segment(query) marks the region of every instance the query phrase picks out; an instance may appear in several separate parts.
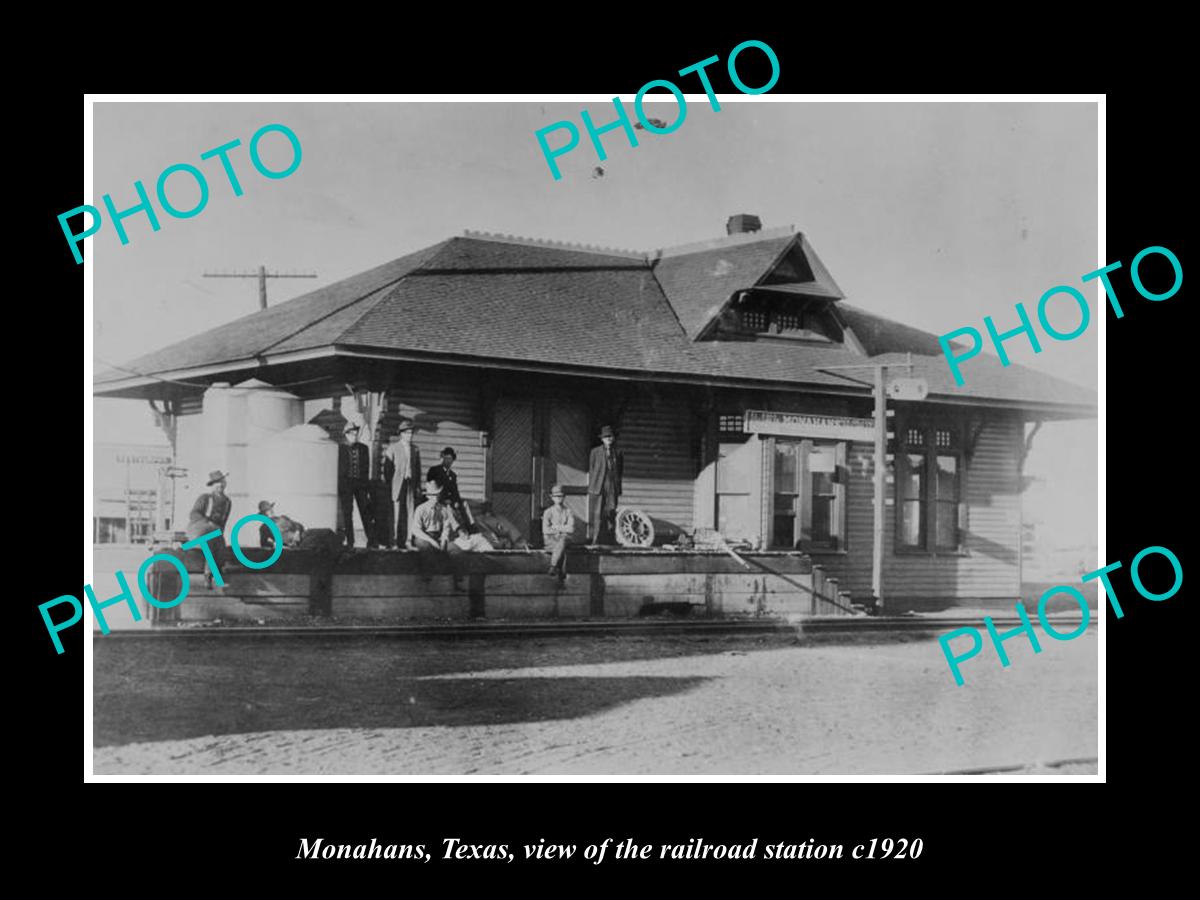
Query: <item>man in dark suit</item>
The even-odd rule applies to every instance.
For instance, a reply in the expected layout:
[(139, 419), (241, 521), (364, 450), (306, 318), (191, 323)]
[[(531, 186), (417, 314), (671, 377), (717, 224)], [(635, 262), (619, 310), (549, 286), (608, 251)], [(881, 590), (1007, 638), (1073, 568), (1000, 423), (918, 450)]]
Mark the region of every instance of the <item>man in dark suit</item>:
[(440, 501), (455, 508), (461, 501), (457, 483), (457, 474), (452, 468), (456, 460), (456, 452), (453, 447), (446, 446), (441, 453), (442, 463), (430, 468), (427, 475), (427, 481), (435, 481), (441, 489)]
[(593, 448), (590, 453), (588, 490), (589, 494), (590, 542), (593, 546), (600, 544), (611, 544), (615, 542), (614, 526), (617, 505), (622, 489), (623, 452), (615, 447), (615, 435), (611, 426), (605, 425), (600, 431), (601, 445)]
[(474, 529), (474, 520), (470, 510), (462, 501), (457, 482), (457, 474), (452, 468), (456, 459), (456, 451), (449, 446), (442, 449), (442, 463), (430, 468), (426, 480), (436, 482), (441, 488), (441, 502), (450, 509), (465, 532), (470, 534)]
[(338, 469), (339, 530), (344, 536), (348, 547), (354, 547), (353, 506), (357, 505), (368, 543), (368, 549), (377, 547), (375, 523), (372, 513), (370, 486), (370, 456), (368, 447), (358, 441), (360, 426), (352, 422), (347, 422), (344, 431), (345, 442), (339, 446)]

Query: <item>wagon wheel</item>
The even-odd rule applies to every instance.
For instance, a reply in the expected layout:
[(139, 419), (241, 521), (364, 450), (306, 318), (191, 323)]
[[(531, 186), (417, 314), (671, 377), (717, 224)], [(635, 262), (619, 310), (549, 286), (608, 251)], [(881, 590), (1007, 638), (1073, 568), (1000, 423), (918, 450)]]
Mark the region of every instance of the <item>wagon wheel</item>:
[(624, 507), (617, 511), (615, 527), (617, 541), (620, 545), (628, 547), (651, 547), (654, 541), (655, 531), (650, 517), (638, 509)]

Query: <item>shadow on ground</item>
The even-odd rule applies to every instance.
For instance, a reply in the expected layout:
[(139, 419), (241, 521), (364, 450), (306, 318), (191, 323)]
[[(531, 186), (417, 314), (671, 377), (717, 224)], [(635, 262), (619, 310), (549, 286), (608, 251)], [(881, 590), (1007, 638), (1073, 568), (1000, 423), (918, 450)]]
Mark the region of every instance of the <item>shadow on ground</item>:
[(94, 744), (99, 746), (262, 731), (506, 724), (586, 716), (640, 699), (687, 692), (707, 679), (700, 677), (536, 677), (424, 679), (458, 673), (721, 654), (836, 643), (870, 645), (933, 639), (933, 634), (882, 635), (878, 633), (800, 637), (793, 633), (749, 635), (491, 637), (443, 640), (390, 640), (385, 636), (223, 635), (148, 640), (99, 638), (94, 642)]
[(347, 684), (331, 685), (323, 679), (302, 678), (290, 683), (265, 684), (234, 676), (219, 684), (198, 685), (190, 690), (171, 686), (153, 696), (143, 694), (97, 699), (94, 732), (96, 746), (278, 730), (496, 725), (584, 716), (637, 700), (687, 691), (706, 680), (700, 677), (534, 678), (419, 680), (412, 678), (384, 678), (360, 691)]

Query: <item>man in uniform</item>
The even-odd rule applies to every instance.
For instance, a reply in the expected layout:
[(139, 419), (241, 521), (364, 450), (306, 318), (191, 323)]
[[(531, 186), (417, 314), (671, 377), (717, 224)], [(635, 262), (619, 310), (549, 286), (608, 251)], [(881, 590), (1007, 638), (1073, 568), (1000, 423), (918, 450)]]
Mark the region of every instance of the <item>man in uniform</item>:
[(409, 543), (409, 522), (415, 508), (420, 501), (420, 476), (421, 466), (419, 449), (411, 440), (414, 426), (412, 421), (406, 418), (400, 421), (397, 431), (384, 453), (383, 478), (388, 483), (395, 513), (395, 532), (387, 534), (389, 547), (406, 548)]
[(615, 433), (610, 425), (604, 425), (600, 433), (602, 444), (591, 450), (589, 462), (589, 479), (588, 488), (589, 496), (590, 542), (592, 546), (614, 543), (614, 525), (617, 505), (622, 488), (623, 452), (615, 447)]
[(354, 547), (353, 506), (357, 504), (369, 548), (377, 547), (375, 526), (370, 500), (370, 456), (368, 447), (358, 441), (360, 426), (353, 422), (347, 422), (344, 431), (344, 443), (339, 445), (338, 476), (339, 529), (345, 536), (347, 547)]
[(223, 574), (220, 569), (220, 562), (226, 547), (223, 532), (231, 511), (231, 501), (225, 493), (227, 485), (227, 474), (215, 469), (209, 475), (207, 485), (211, 490), (200, 495), (190, 513), (187, 529), (188, 540), (194, 540), (214, 531), (221, 532), (220, 536), (208, 543), (214, 564), (211, 568), (206, 562), (205, 574), (207, 587), (212, 590), (214, 578), (213, 567), (223, 580)]

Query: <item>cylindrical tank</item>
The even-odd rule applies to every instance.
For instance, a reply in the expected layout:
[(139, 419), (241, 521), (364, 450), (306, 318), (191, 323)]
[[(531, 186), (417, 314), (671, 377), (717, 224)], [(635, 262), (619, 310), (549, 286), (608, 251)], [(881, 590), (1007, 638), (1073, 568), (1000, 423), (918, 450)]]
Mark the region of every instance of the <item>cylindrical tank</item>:
[[(320, 426), (310, 425), (296, 425), (282, 432), (266, 435), (250, 444), (248, 483), (252, 496), (246, 506), (247, 512), (256, 512), (259, 500), (267, 500), (275, 503), (275, 515), (285, 515), (301, 523), (306, 529), (321, 528), (336, 529), (338, 446)], [(239, 543), (245, 546), (257, 546), (259, 529), (246, 527), (239, 535)]]
[[(216, 467), (229, 474), (228, 494), (233, 504), (233, 520), (257, 510), (257, 499), (249, 473), (250, 468), (249, 447), (253, 443), (303, 422), (303, 400), (254, 378), (232, 387), (226, 383), (215, 383), (204, 393), (203, 418), (205, 473)], [(247, 543), (241, 534), (241, 543)]]

